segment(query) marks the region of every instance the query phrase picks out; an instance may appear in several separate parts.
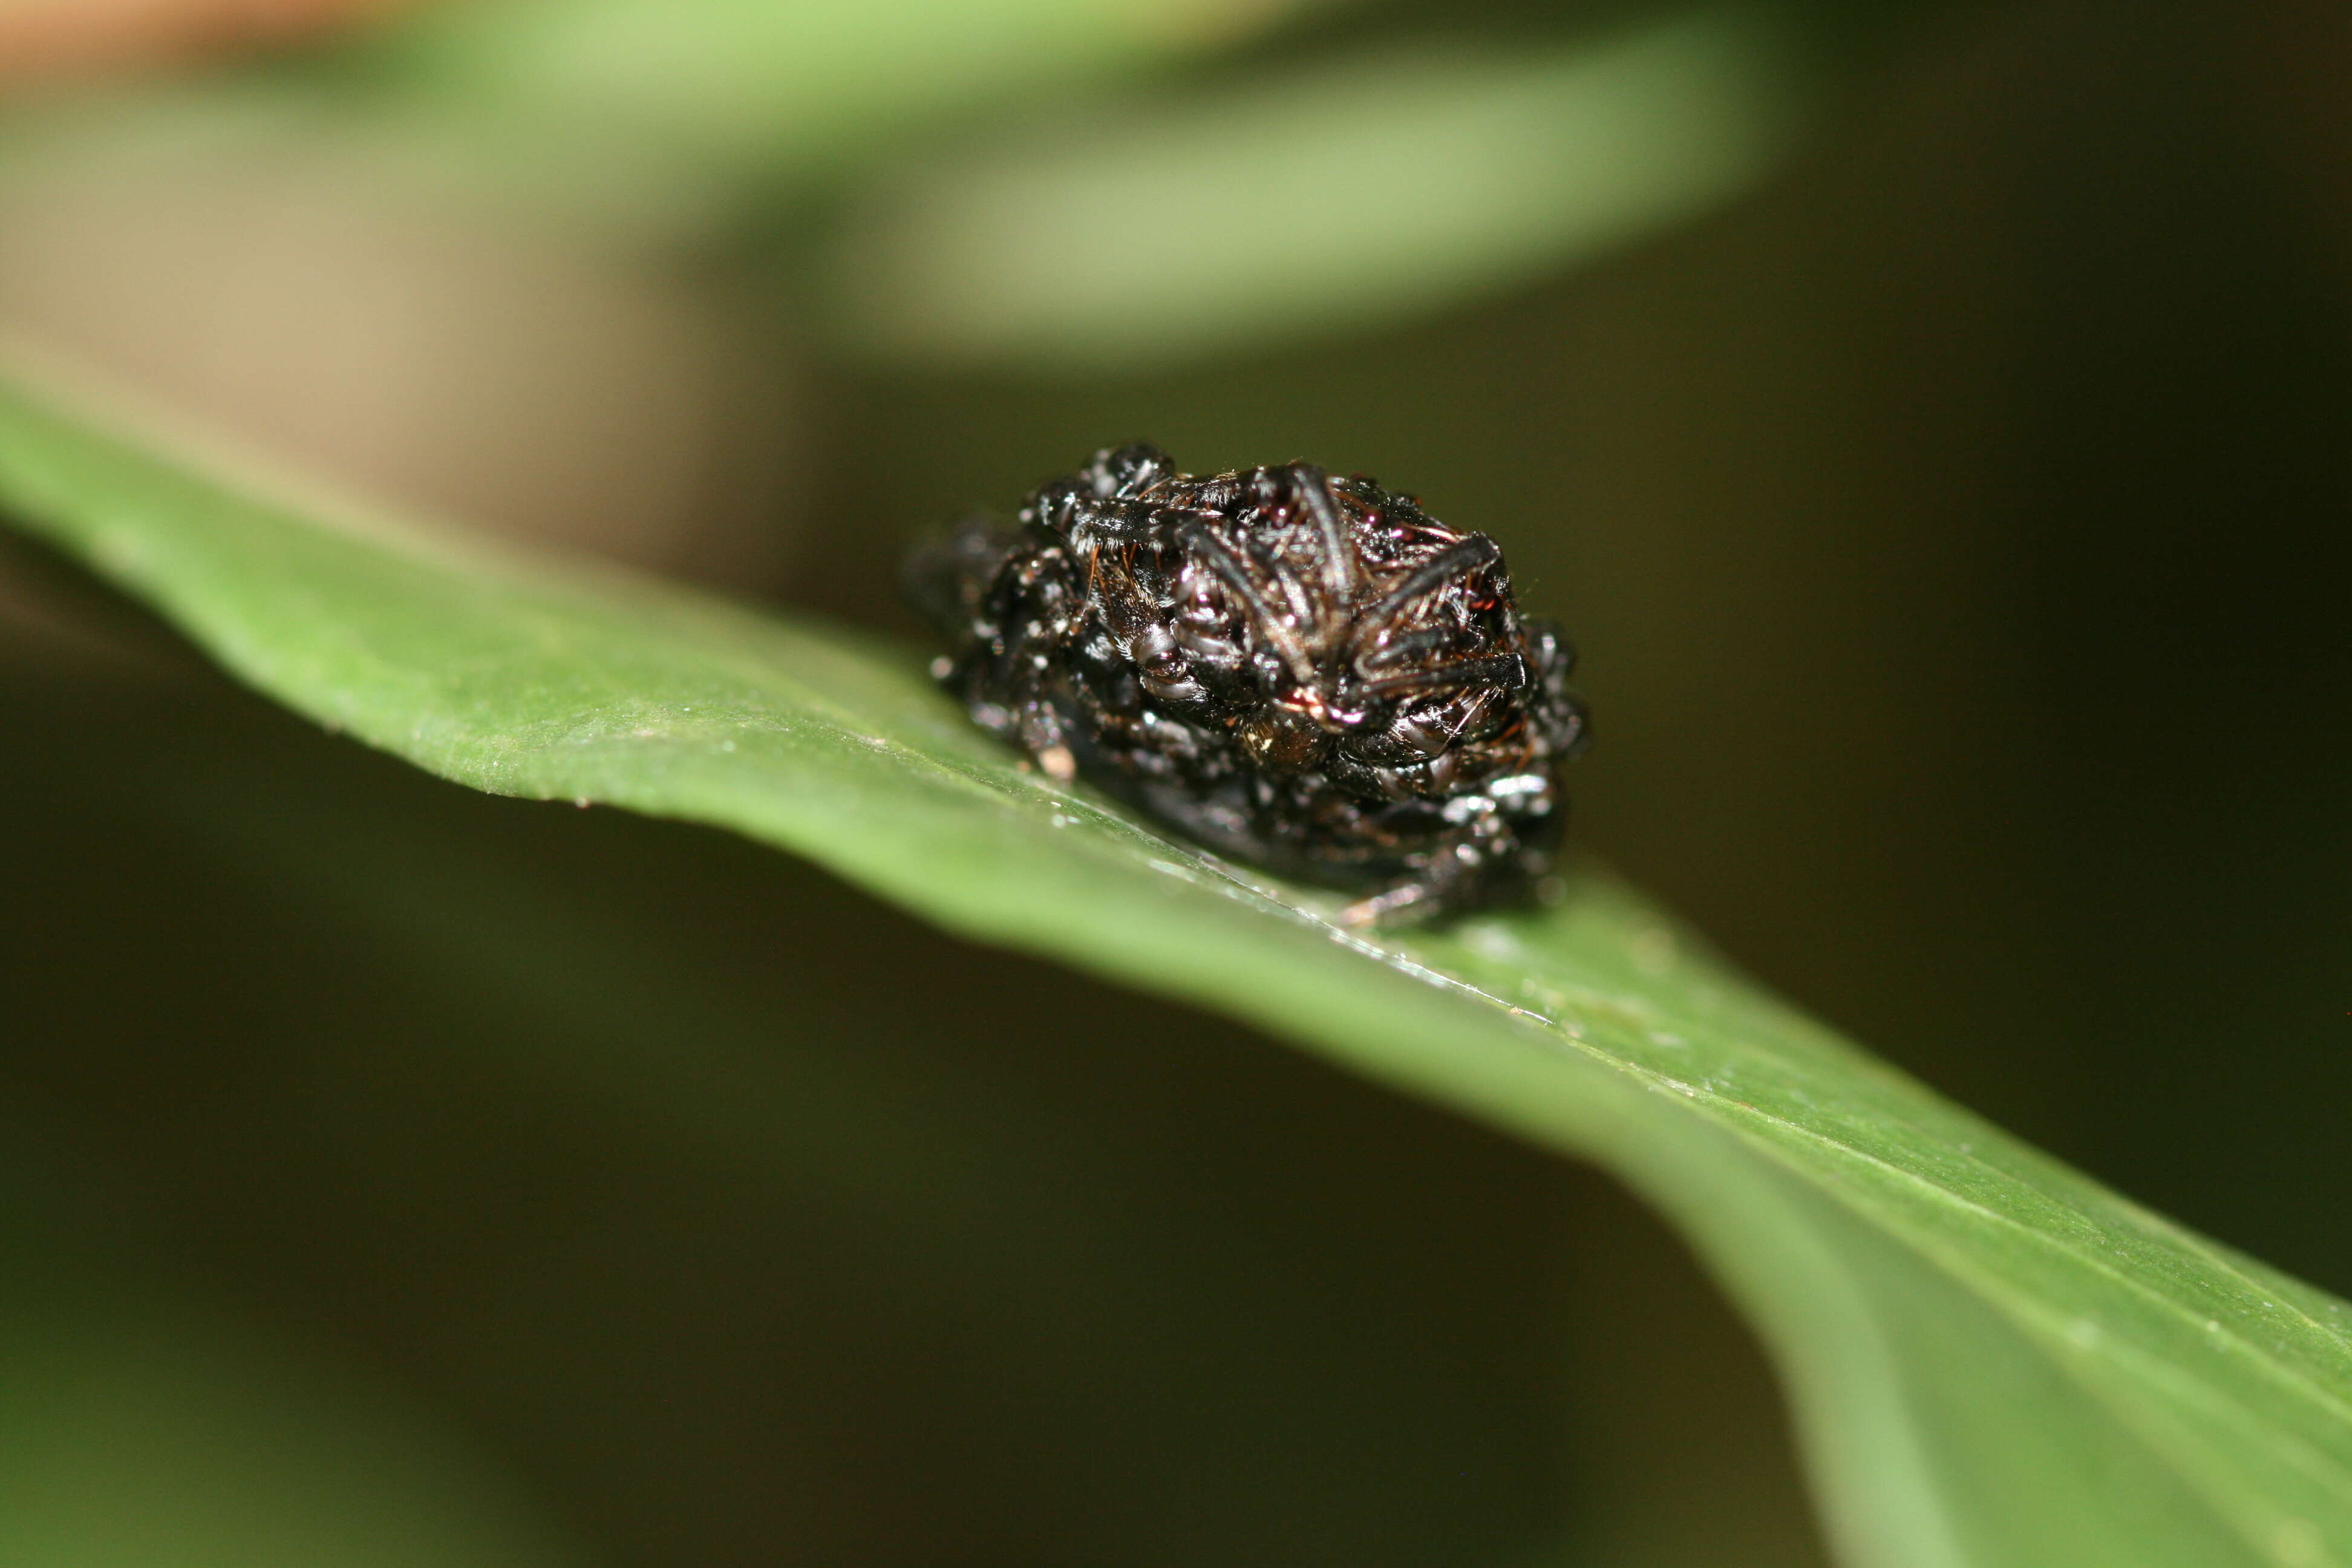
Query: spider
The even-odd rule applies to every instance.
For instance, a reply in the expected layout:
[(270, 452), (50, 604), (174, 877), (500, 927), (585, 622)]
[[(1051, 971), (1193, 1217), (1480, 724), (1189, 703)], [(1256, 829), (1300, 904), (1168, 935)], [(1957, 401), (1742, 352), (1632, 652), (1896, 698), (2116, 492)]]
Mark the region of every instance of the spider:
[(1336, 479), (1307, 462), (1201, 476), (1182, 474), (1159, 447), (1140, 443), (1098, 451), (1082, 470), (1038, 487), (1011, 526), (982, 515), (913, 554), (905, 577), (908, 595), (957, 646), (933, 670), (982, 727), (1023, 749), (1057, 782), (1084, 778), (1219, 854), (1361, 896), (1339, 918), (1350, 925), (1410, 923), (1524, 897), (1546, 873), (1566, 808), (1555, 771), (1586, 742), (1587, 710), (1564, 685), (1575, 655), (1555, 625), (1518, 615), (1499, 547), (1484, 533), (1455, 531), (1364, 475)]

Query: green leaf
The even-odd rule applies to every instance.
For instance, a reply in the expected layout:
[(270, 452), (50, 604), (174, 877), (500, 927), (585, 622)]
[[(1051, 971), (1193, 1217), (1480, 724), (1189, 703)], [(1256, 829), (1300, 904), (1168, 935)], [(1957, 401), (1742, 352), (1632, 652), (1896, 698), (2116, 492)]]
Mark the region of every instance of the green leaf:
[(1592, 258), (1722, 203), (1762, 175), (1791, 142), (1801, 103), (1798, 44), (1787, 16), (1716, 5), (1602, 37), (1534, 48), (1415, 42), (1232, 89), (1192, 88), (1169, 103), (1108, 105), (925, 162), (908, 177), (869, 193), (836, 243), (828, 266), (837, 309), (824, 318), (856, 349), (919, 361), (1009, 360), (1088, 369), (1208, 353), (1244, 342), (1289, 341), (1440, 307)]
[(1294, 0), (1003, 0), (981, 7), (950, 0), (918, 0), (880, 9), (853, 0), (494, 0), (458, 6), (429, 7), (405, 18), (342, 64), (345, 80), (364, 79), (377, 89), (364, 100), (390, 112), (451, 116), (499, 132), (479, 144), (510, 157), (517, 136), (542, 155), (584, 137), (599, 148), (628, 143), (688, 161), (753, 172), (870, 134), (877, 126), (972, 107), (1025, 89), (1048, 89), (1251, 33), (1299, 8)]
[(2141, 1210), (1954, 1108), (1729, 973), (1636, 894), (1586, 868), (1557, 909), (1469, 921), (1444, 933), (1367, 940), (1331, 924), (1334, 901), (1213, 862), (1077, 793), (1021, 771), (928, 686), (920, 654), (601, 570), (531, 558), (306, 498), (215, 456), (174, 455), (22, 380), (0, 385), (0, 497), (21, 521), (163, 611), (240, 677), (299, 710), (454, 780), (508, 795), (600, 802), (727, 826), (796, 851), (949, 927), (1226, 1010), (1359, 1072), (1617, 1173), (1677, 1223), (1756, 1324), (1783, 1370), (1830, 1532), (1846, 1562), (1888, 1568), (2315, 1566), (2352, 1562), (2352, 1310)]
[(11, 104), (0, 122), (13, 162), (63, 178), (87, 169), (204, 167), (220, 162), (316, 167), (348, 183), (396, 179), (654, 244), (707, 244), (779, 197), (794, 195), (893, 142), (1013, 100), (1092, 89), (1250, 37), (1293, 13), (1297, 0), (923, 0), (882, 7), (845, 0), (475, 0), (415, 7), (343, 47), (255, 69)]

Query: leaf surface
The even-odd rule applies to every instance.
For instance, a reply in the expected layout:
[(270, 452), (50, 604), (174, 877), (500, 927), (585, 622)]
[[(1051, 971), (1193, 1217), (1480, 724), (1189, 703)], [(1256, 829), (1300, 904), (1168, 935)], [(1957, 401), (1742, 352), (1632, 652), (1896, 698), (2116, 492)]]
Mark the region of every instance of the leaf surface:
[(1845, 1562), (1878, 1568), (2179, 1568), (2352, 1563), (2352, 1314), (2343, 1303), (2191, 1235), (2011, 1140), (1753, 988), (1629, 889), (1586, 869), (1555, 909), (1469, 921), (1442, 933), (1367, 940), (1330, 923), (1338, 900), (1219, 864), (1016, 765), (929, 687), (921, 653), (581, 564), (535, 558), (307, 497), (232, 460), (126, 433), (142, 427), (22, 376), (0, 383), (0, 506), (170, 618), (239, 677), (299, 711), (459, 783), (511, 795), (598, 802), (728, 827), (799, 853), (947, 927), (1225, 1011), (1362, 1074), (1620, 1174), (1677, 1224), (1755, 1323), (1783, 1372), (1830, 1532)]

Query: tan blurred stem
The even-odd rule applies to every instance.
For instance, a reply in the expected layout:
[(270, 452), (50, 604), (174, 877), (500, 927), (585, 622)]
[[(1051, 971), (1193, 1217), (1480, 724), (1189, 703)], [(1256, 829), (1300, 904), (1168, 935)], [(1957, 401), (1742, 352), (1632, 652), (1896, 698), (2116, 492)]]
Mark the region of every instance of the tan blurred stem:
[(59, 73), (79, 73), (128, 65), (153, 66), (313, 35), (372, 19), (413, 0), (0, 0), (0, 82)]

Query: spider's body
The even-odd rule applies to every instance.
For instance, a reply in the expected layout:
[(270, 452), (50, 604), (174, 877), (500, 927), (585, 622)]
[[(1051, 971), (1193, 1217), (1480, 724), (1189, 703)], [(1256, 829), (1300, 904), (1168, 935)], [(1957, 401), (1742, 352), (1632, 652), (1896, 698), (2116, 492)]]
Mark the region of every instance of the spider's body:
[(1181, 474), (1158, 448), (1141, 444), (1099, 452), (1086, 468), (1034, 491), (1013, 529), (977, 518), (909, 563), (912, 594), (959, 645), (942, 678), (982, 726), (1022, 747), (1056, 777), (1085, 776), (1217, 851), (1303, 879), (1369, 895), (1349, 912), (1356, 920), (1446, 913), (1521, 894), (1546, 868), (1565, 813), (1554, 771), (1584, 740), (1585, 711), (1563, 685), (1574, 655), (1555, 626), (1518, 616), (1498, 548), (1485, 534), (1456, 532), (1362, 476), (1335, 480), (1307, 463), (1201, 477)]

